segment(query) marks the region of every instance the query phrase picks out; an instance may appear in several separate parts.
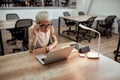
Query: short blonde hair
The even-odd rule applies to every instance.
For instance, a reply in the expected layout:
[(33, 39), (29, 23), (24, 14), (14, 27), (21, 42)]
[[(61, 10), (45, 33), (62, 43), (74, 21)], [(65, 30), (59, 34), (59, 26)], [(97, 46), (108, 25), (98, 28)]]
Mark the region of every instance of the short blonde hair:
[(47, 20), (51, 20), (51, 17), (47, 11), (42, 11), (38, 12), (38, 14), (36, 16), (36, 23), (39, 23), (40, 21)]

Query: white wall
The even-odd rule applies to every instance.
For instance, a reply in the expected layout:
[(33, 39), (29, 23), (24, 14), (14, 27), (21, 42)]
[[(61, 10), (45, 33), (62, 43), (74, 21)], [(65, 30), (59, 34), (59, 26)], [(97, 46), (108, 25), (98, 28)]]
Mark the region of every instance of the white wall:
[[(116, 15), (119, 19), (120, 17), (120, 0), (94, 0), (89, 14), (94, 15), (101, 15), (105, 16), (112, 15)], [(116, 33), (118, 32), (118, 27), (116, 22), (117, 18), (116, 17), (115, 23), (113, 25), (113, 32)]]
[(91, 6), (90, 14), (103, 15), (112, 15), (110, 14), (114, 15), (118, 15), (116, 16), (120, 17), (120, 0), (94, 0), (93, 3), (92, 8)]
[(58, 19), (58, 17), (63, 15), (63, 11), (67, 11), (71, 12), (75, 10), (76, 9), (25, 9), (21, 10), (23, 9), (15, 10), (16, 9), (12, 10), (0, 10), (0, 19), (5, 20), (6, 17), (5, 17), (7, 13), (17, 13), (20, 17), (21, 18), (30, 18), (34, 19), (36, 14), (40, 11), (45, 10), (47, 11), (52, 15), (53, 19)]

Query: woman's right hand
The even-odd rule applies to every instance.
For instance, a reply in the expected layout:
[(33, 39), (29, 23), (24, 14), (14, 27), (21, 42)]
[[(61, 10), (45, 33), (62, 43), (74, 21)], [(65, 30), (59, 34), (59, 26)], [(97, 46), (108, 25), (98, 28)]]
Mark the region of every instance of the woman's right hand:
[(40, 28), (38, 24), (35, 24), (34, 27), (36, 30), (37, 31), (39, 31)]
[(47, 46), (46, 49), (46, 53), (50, 52), (52, 50), (52, 46), (50, 45), (51, 46)]

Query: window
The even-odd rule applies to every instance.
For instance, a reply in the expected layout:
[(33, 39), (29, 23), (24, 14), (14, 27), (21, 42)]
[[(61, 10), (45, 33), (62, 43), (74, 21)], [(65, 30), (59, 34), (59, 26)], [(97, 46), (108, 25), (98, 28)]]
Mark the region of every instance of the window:
[(0, 0), (0, 7), (76, 7), (76, 0)]

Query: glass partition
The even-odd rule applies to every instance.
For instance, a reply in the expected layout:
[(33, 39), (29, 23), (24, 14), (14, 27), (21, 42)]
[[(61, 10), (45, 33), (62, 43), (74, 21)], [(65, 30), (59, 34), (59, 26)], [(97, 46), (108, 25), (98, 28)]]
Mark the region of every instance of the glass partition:
[(77, 4), (76, 0), (0, 0), (0, 7), (76, 7), (76, 2)]

